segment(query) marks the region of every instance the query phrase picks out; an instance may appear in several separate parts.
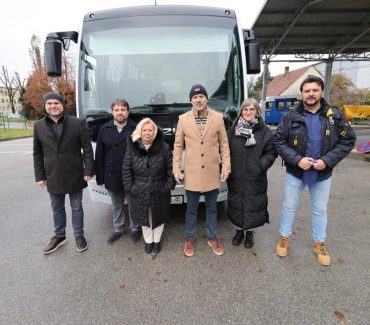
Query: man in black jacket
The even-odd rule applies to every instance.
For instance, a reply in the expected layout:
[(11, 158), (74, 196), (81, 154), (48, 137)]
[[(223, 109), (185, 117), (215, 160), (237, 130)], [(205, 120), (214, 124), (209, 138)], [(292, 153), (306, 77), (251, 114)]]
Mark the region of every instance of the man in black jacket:
[[(123, 99), (115, 99), (111, 105), (113, 119), (103, 125), (100, 129), (97, 141), (95, 157), (96, 167), (96, 180), (98, 185), (104, 184), (111, 198), (113, 214), (113, 226), (114, 230), (108, 239), (108, 243), (111, 244), (122, 236), (125, 232), (124, 227), (125, 218), (124, 211), (124, 203), (125, 197), (122, 178), (122, 166), (127, 146), (127, 138), (134, 130), (136, 126), (135, 122), (128, 118), (129, 114), (129, 105), (127, 101)], [(140, 227), (133, 224), (130, 217), (131, 236), (132, 242), (136, 243), (141, 237)]]
[(94, 167), (93, 152), (90, 139), (84, 122), (63, 112), (63, 98), (55, 92), (48, 92), (42, 97), (47, 116), (37, 122), (34, 127), (34, 135), (33, 152), (35, 177), (37, 184), (41, 187), (47, 187), (50, 196), (55, 230), (55, 236), (51, 238), (50, 242), (43, 250), (43, 254), (50, 254), (66, 243), (66, 226), (65, 195), (69, 194), (72, 213), (72, 221), (77, 248), (79, 252), (85, 251), (88, 246), (84, 234), (84, 213), (82, 205), (82, 190), (87, 186), (87, 182), (92, 178)]
[(356, 137), (352, 127), (348, 124), (340, 111), (326, 102), (322, 97), (324, 86), (322, 79), (314, 76), (308, 76), (301, 84), (300, 89), (302, 96), (302, 101), (298, 106), (284, 115), (274, 136), (274, 144), (279, 154), (284, 160), (287, 172), (285, 178), (284, 196), (280, 216), (280, 237), (276, 246), (276, 255), (285, 257), (288, 253), (288, 246), (292, 231), (292, 226), (295, 216), (296, 209), (305, 186), (309, 187), (311, 202), (313, 247), (317, 260), (321, 265), (330, 265), (330, 257), (326, 248), (327, 205), (330, 193), (332, 170), (354, 147)]

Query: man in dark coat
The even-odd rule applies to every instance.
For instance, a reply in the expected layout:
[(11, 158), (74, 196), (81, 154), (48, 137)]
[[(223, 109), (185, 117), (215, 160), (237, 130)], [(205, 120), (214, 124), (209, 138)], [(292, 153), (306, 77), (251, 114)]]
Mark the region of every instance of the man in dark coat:
[[(96, 181), (98, 185), (104, 184), (111, 198), (113, 214), (113, 226), (114, 230), (108, 239), (108, 243), (111, 244), (122, 236), (125, 232), (124, 227), (125, 218), (124, 211), (124, 207), (125, 195), (122, 180), (122, 165), (126, 150), (128, 137), (134, 130), (136, 126), (135, 122), (128, 118), (129, 114), (129, 105), (127, 101), (123, 99), (115, 99), (111, 105), (113, 119), (102, 126), (100, 129), (97, 141), (95, 156), (96, 170)], [(132, 242), (135, 243), (140, 239), (141, 233), (138, 226), (134, 225), (130, 217), (131, 234)]]
[(90, 139), (83, 121), (64, 113), (63, 98), (55, 92), (49, 92), (42, 97), (47, 116), (35, 123), (34, 130), (33, 152), (35, 180), (40, 187), (47, 187), (50, 196), (55, 230), (55, 236), (51, 238), (50, 242), (43, 250), (43, 254), (50, 254), (66, 243), (66, 226), (65, 195), (69, 194), (72, 213), (72, 221), (77, 248), (80, 253), (88, 248), (84, 233), (84, 213), (82, 205), (82, 190), (87, 186), (87, 182), (92, 178), (94, 167), (93, 152)]
[(330, 257), (326, 248), (327, 205), (329, 198), (331, 183), (332, 170), (346, 155), (350, 153), (355, 144), (356, 136), (351, 126), (347, 123), (340, 110), (328, 104), (322, 97), (324, 82), (316, 76), (310, 76), (301, 82), (300, 90), (302, 95), (302, 100), (299, 105), (285, 114), (282, 119), (274, 136), (274, 144), (279, 154), (284, 160), (287, 172), (285, 177), (284, 196), (280, 216), (280, 237), (276, 246), (276, 255), (285, 257), (288, 253), (288, 246), (292, 231), (292, 226), (301, 194), (306, 186), (309, 188), (311, 203), (313, 249), (320, 264), (325, 265), (330, 265)]

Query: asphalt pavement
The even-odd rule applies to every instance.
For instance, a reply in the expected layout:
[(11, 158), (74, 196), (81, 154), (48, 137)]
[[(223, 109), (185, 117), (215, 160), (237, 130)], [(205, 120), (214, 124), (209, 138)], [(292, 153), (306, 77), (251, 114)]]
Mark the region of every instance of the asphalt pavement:
[(270, 223), (256, 230), (254, 247), (249, 250), (231, 245), (233, 229), (227, 218), (224, 204), (219, 206), (218, 236), (225, 249), (224, 256), (216, 256), (207, 244), (204, 228), (204, 206), (200, 206), (195, 257), (185, 257), (182, 251), (184, 227), (184, 206), (174, 206), (172, 216), (164, 231), (162, 251), (155, 257), (144, 254), (144, 243), (131, 244), (129, 234), (110, 246), (106, 241), (112, 230), (110, 206), (92, 202), (86, 189), (84, 193), (85, 229), (89, 247), (85, 253), (76, 252), (68, 208), (67, 244), (51, 255), (44, 256), (41, 251), (53, 234), (53, 229), (48, 193), (35, 184), (33, 174), (31, 138), (0, 142), (0, 324), (238, 324), (340, 324), (340, 317), (344, 317), (342, 324), (370, 324), (370, 210), (369, 189), (370, 163), (357, 154), (352, 154), (341, 162), (334, 173), (329, 207), (328, 248), (332, 258), (331, 266), (325, 267), (316, 262), (312, 248), (309, 197), (305, 190), (297, 215), (288, 257), (282, 258), (275, 255), (274, 248), (278, 235), (279, 217), (285, 169), (281, 167), (281, 158), (277, 159), (269, 174), (269, 199)]

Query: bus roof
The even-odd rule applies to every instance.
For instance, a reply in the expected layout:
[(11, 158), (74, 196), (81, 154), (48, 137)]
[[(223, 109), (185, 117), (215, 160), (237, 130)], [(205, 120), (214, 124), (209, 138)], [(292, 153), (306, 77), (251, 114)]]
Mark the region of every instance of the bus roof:
[(231, 9), (210, 7), (201, 6), (179, 5), (147, 5), (143, 6), (124, 7), (93, 12), (87, 13), (84, 18), (84, 22), (93, 20), (102, 19), (124, 17), (146, 16), (159, 15), (188, 15), (211, 16), (215, 16), (229, 18), (236, 18), (235, 10)]

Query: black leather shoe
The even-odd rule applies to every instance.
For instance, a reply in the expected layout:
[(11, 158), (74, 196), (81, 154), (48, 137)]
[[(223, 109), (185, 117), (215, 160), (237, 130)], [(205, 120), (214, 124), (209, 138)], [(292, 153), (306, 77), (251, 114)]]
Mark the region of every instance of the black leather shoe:
[(236, 234), (234, 236), (232, 240), (232, 245), (237, 246), (239, 246), (241, 243), (244, 237), (244, 231), (242, 230), (236, 230)]
[(161, 244), (160, 242), (156, 243), (154, 242), (153, 246), (153, 250), (151, 251), (155, 254), (158, 254), (160, 252), (161, 248)]
[(134, 245), (136, 243), (140, 240), (141, 236), (141, 229), (139, 230), (135, 230), (131, 232), (131, 241)]
[(113, 232), (110, 236), (107, 241), (109, 244), (113, 244), (113, 242), (114, 242), (122, 237), (123, 233), (117, 232)]
[(153, 243), (145, 243), (145, 251), (147, 254), (151, 254), (151, 253), (153, 249)]
[(248, 249), (252, 248), (254, 245), (254, 232), (252, 231), (246, 231), (246, 236), (244, 244), (244, 247)]

